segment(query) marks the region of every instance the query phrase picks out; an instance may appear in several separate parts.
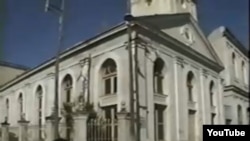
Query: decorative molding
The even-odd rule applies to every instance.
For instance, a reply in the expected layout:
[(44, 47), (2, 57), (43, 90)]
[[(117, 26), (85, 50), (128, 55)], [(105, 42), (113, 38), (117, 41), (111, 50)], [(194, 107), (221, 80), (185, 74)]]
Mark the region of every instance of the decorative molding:
[(51, 72), (52, 73), (48, 73), (47, 76), (49, 78), (54, 78), (55, 77), (55, 73)]
[(161, 104), (161, 105), (165, 105), (166, 107), (167, 103), (166, 101), (168, 100), (166, 100), (168, 96), (169, 95), (155, 94), (154, 95), (154, 103)]
[(186, 64), (184, 59), (182, 57), (176, 56), (174, 58), (174, 62), (178, 65), (180, 65), (183, 69), (185, 65)]
[(186, 45), (190, 46), (193, 45), (195, 40), (194, 41), (194, 36), (191, 31), (189, 27), (185, 26), (184, 25), (181, 29), (180, 27), (180, 32), (183, 37), (184, 37), (186, 41)]
[(247, 97), (249, 96), (249, 93), (236, 86), (232, 85), (228, 85), (230, 86), (225, 86), (224, 89), (225, 93), (227, 91), (233, 91), (238, 94), (242, 96)]

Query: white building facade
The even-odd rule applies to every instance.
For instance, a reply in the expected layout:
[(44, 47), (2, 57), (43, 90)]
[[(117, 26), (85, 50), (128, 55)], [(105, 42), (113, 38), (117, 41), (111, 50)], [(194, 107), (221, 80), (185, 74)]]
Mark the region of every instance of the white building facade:
[[(217, 50), (217, 44), (207, 38), (202, 32), (197, 22), (196, 1), (185, 1), (169, 0), (141, 2), (136, 2), (132, 0), (131, 12), (135, 16), (131, 22), (131, 43), (133, 50), (133, 66), (132, 70), (137, 79), (137, 94), (139, 95), (141, 127), (140, 130), (141, 136), (141, 140), (150, 141), (202, 141), (202, 124), (224, 124), (230, 121), (226, 118), (224, 107), (229, 105), (231, 110), (229, 116), (231, 124), (238, 124), (238, 115), (243, 118), (241, 124), (247, 124), (248, 92), (248, 69), (249, 59), (241, 51), (234, 47), (224, 46), (225, 54), (221, 54)], [(68, 50), (62, 53), (60, 65), (59, 84), (59, 108), (62, 109), (64, 102), (74, 102), (81, 94), (87, 102), (88, 101), (94, 105), (94, 109), (98, 115), (107, 118), (116, 119), (117, 113), (121, 111), (124, 106), (129, 113), (130, 107), (130, 66), (128, 48), (128, 38), (127, 27), (125, 23), (122, 23), (109, 30), (85, 42), (82, 42)], [(46, 132), (44, 128), (46, 122), (45, 118), (51, 116), (54, 105), (54, 65), (55, 60), (51, 59), (39, 66), (25, 73), (16, 79), (12, 80), (0, 87), (0, 121), (7, 119), (10, 124), (10, 131), (18, 136), (18, 122), (22, 117), (31, 122), (29, 124), (28, 134), (30, 141), (40, 141), (39, 138), (46, 139)], [(232, 52), (233, 49), (243, 59), (245, 64), (244, 71), (244, 76), (238, 73), (239, 83), (234, 83), (235, 79), (231, 73), (231, 66), (226, 58), (226, 51)], [(67, 136), (67, 129), (61, 126), (60, 133), (63, 138)], [(245, 95), (238, 94), (238, 91), (230, 86), (238, 86)], [(237, 105), (240, 105), (242, 113), (236, 110)], [(241, 71), (240, 67), (236, 65), (237, 71)], [(60, 123), (66, 123), (63, 118)], [(82, 84), (88, 82), (87, 86)], [(166, 3), (170, 3), (171, 7)], [(60, 111), (61, 118), (63, 116)]]
[(209, 36), (209, 39), (214, 46), (217, 53), (220, 54), (220, 57), (223, 62), (225, 69), (221, 72), (224, 79), (224, 86), (225, 84), (224, 92), (224, 96), (225, 120), (226, 124), (249, 124), (249, 60), (248, 53), (245, 48), (230, 31), (230, 30), (225, 27), (219, 27), (212, 32)]

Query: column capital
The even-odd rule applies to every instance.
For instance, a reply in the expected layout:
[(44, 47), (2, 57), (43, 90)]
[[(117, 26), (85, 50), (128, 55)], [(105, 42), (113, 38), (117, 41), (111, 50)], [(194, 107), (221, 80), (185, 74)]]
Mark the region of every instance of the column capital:
[(203, 75), (206, 79), (207, 78), (209, 74), (208, 75), (208, 70), (204, 69), (201, 69), (202, 77)]
[(47, 74), (47, 78), (54, 78), (55, 77), (55, 73), (52, 72)]
[[(44, 120), (48, 121), (52, 121), (52, 122), (56, 120), (57, 119), (53, 116), (48, 116), (44, 118), (46, 119)], [(59, 121), (61, 120), (61, 117), (58, 117)]]
[(31, 121), (23, 120), (19, 120), (18, 123), (21, 124), (29, 124), (30, 122)]
[(183, 69), (184, 67), (185, 62), (183, 58), (178, 56), (174, 56), (174, 58), (173, 56), (175, 64), (180, 65)]

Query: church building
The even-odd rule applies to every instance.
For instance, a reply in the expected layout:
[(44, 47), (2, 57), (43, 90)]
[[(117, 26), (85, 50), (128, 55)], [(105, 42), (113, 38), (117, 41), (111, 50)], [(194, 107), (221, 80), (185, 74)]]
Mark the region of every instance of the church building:
[[(222, 26), (217, 28), (208, 37), (204, 34), (199, 25), (199, 19), (197, 15), (197, 0), (130, 0), (130, 11), (132, 16), (126, 16), (124, 21), (108, 30), (80, 43), (61, 53), (59, 68), (59, 105), (60, 127), (59, 132), (61, 137), (70, 139), (70, 141), (81, 141), (76, 139), (79, 134), (87, 133), (87, 141), (114, 141), (127, 141), (130, 137), (121, 131), (126, 129), (130, 130), (130, 124), (122, 124), (120, 114), (127, 111), (129, 122), (134, 119), (135, 134), (140, 136), (141, 141), (202, 141), (202, 124), (249, 124), (249, 63), (248, 50), (238, 40), (228, 28)], [(48, 128), (47, 121), (53, 112), (55, 97), (55, 57), (32, 69), (27, 70), (21, 69), (22, 74), (3, 70), (0, 63), (0, 74), (5, 74), (0, 76), (0, 122), (8, 122), (10, 135), (20, 140), (20, 130), (20, 121), (27, 120), (27, 141), (51, 141)], [(86, 124), (86, 130), (71, 130), (70, 124), (65, 116), (65, 103), (77, 103), (78, 100), (90, 104), (97, 117), (107, 121), (105, 125), (98, 121), (98, 126), (103, 127), (92, 132), (92, 128), (96, 128), (97, 124), (93, 127), (91, 121)], [(1, 84), (2, 76), (9, 75), (14, 76), (5, 81)], [(73, 126), (77, 126), (75, 120)]]

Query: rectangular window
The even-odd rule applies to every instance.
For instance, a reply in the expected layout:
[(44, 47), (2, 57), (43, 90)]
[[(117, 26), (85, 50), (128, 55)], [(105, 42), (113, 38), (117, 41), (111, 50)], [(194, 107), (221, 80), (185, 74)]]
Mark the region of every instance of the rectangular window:
[(117, 77), (115, 75), (113, 83), (113, 92), (116, 93), (117, 91)]
[(107, 106), (109, 107), (105, 107), (103, 108), (104, 112), (104, 116), (106, 120), (106, 132), (107, 130), (106, 135), (107, 137), (111, 137), (115, 139), (118, 137), (118, 133), (117, 120), (117, 110), (116, 106)]
[(192, 88), (192, 86), (188, 86), (188, 99), (189, 101), (193, 101)]
[(188, 140), (190, 141), (194, 141), (195, 139), (195, 133), (196, 119), (196, 111), (190, 110), (189, 109), (188, 116), (188, 130), (189, 128), (188, 133)]
[(215, 120), (216, 114), (212, 113), (211, 116), (211, 125), (214, 125), (215, 124)]
[(66, 102), (70, 102), (71, 100), (71, 89), (66, 89)]
[(157, 93), (159, 94), (163, 94), (163, 86), (162, 88), (163, 84), (163, 78), (160, 76), (158, 76), (157, 79)]
[(116, 119), (117, 110), (116, 106), (107, 106), (109, 107), (105, 107), (103, 108), (105, 117), (107, 119)]
[(212, 103), (214, 103), (213, 100), (213, 93), (211, 91), (210, 96), (210, 105), (213, 106), (215, 105)]
[(155, 137), (156, 141), (164, 141), (164, 135), (165, 137), (164, 132), (165, 132), (164, 125), (164, 114), (165, 106), (157, 105), (155, 105)]
[(111, 79), (109, 78), (107, 80), (106, 78), (104, 84), (105, 86), (105, 95), (111, 94)]
[(158, 75), (156, 75), (154, 79), (155, 79), (154, 84), (154, 89), (157, 94), (163, 94), (163, 77)]
[(231, 125), (231, 121), (233, 120), (230, 119), (226, 119), (225, 124), (227, 125)]

